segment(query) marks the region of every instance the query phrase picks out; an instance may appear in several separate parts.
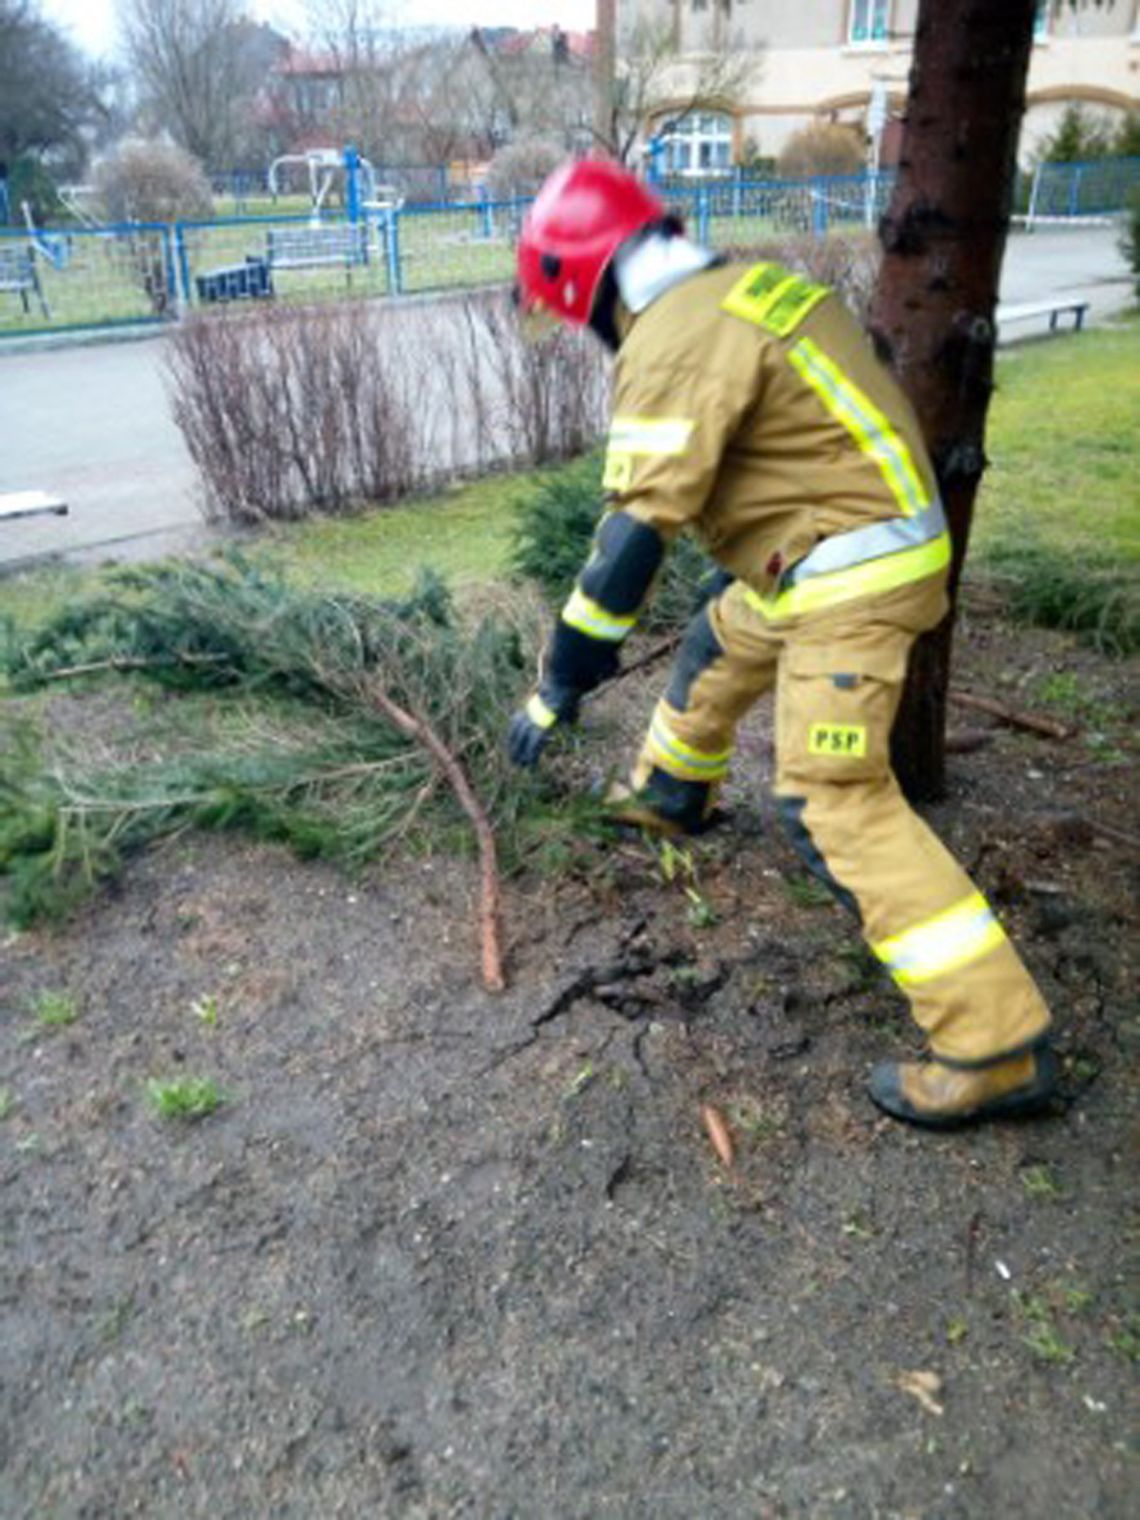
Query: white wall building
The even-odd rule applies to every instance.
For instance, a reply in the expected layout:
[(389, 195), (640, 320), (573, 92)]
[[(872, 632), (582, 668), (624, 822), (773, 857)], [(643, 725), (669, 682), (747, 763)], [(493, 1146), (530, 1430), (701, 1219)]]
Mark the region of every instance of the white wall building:
[[(885, 90), (893, 113), (900, 113), (905, 101), (918, 0), (618, 0), (619, 55), (644, 46), (647, 35), (670, 35), (677, 60), (662, 70), (655, 86), (657, 127), (692, 99), (696, 81), (726, 76), (726, 86), (707, 107), (682, 118), (669, 143), (665, 172), (698, 173), (725, 167), (753, 156), (776, 157), (789, 136), (814, 119), (865, 124), (872, 92)], [(1140, 108), (1140, 0), (1057, 11), (1048, 0), (1041, 0), (1028, 82), (1027, 109), (1019, 157), (1026, 164), (1071, 102), (1114, 117)]]

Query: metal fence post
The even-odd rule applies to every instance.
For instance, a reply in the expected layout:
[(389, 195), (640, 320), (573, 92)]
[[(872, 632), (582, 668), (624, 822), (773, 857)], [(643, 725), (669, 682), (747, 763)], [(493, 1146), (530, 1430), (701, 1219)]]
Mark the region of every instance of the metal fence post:
[(820, 186), (825, 182), (817, 179), (811, 182), (809, 192), (812, 198), (811, 213), (811, 226), (813, 236), (820, 238), (826, 236), (828, 228), (828, 212), (826, 195)]
[(162, 225), (160, 229), (163, 259), (164, 275), (167, 298), (175, 315), (180, 315), (180, 294), (173, 249), (172, 231), (170, 225)]
[(189, 308), (192, 303), (192, 289), (189, 256), (186, 244), (184, 223), (178, 221), (174, 227), (174, 241), (180, 288), (181, 302), (184, 308)]
[(389, 207), (385, 213), (385, 247), (389, 293), (396, 296), (402, 293), (402, 283), (399, 232), (399, 224), (400, 212), (394, 207)]
[(696, 200), (697, 222), (697, 241), (707, 246), (709, 242), (710, 214), (710, 197), (707, 185), (698, 187)]
[(1074, 167), (1070, 184), (1069, 215), (1073, 216), (1077, 215), (1079, 208), (1079, 195), (1083, 166), (1079, 164)]

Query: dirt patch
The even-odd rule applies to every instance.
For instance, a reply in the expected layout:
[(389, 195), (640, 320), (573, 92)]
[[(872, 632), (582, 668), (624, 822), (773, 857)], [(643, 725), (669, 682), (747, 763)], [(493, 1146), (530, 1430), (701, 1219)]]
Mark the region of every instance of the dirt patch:
[[(477, 987), (467, 864), (408, 860), (361, 881), (238, 841), (184, 836), (152, 852), (63, 932), (20, 936), (3, 945), (0, 1310), (5, 1351), (0, 1419), (0, 1512), (7, 1516), (233, 1515), (807, 1517), (1125, 1516), (1134, 1513), (1138, 1101), (1140, 860), (1111, 830), (1136, 833), (1138, 675), (1057, 638), (1012, 632), (981, 611), (963, 628), (961, 679), (1030, 707), (1045, 689), (1069, 702), (1083, 733), (1061, 745), (969, 718), (986, 740), (953, 760), (951, 794), (930, 819), (999, 906), (1057, 1015), (1065, 1092), (1051, 1117), (957, 1136), (924, 1137), (879, 1118), (862, 1091), (868, 1064), (918, 1041), (845, 917), (811, 893), (764, 800), (771, 736), (760, 718), (745, 733), (729, 828), (694, 847), (697, 904), (639, 842), (585, 845), (558, 878), (518, 878), (509, 889), (511, 991), (495, 1000)], [(566, 768), (617, 762), (651, 697), (619, 686), (590, 717), (595, 747)], [(225, 1101), (200, 1123), (160, 1121), (147, 1103), (147, 1081), (210, 1077)], [(725, 1173), (700, 1127), (702, 1101), (724, 1112), (736, 1142), (737, 1164)], [(44, 991), (62, 994), (72, 1022), (34, 1016)]]

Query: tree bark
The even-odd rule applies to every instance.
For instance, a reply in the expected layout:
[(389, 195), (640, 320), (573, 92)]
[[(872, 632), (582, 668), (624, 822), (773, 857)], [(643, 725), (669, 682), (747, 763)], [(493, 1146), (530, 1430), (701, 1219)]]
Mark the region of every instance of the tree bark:
[(894, 764), (903, 788), (912, 799), (933, 799), (944, 791), (945, 726), (956, 591), (967, 548), (976, 493), (985, 465), (985, 421), (993, 386), (996, 302), (1016, 172), (1016, 159), (1037, 0), (920, 0), (897, 184), (879, 233), (885, 253), (871, 311), (870, 330), (878, 352), (893, 370), (915, 408), (933, 460), (953, 541), (950, 581), (951, 611), (940, 625), (917, 641), (893, 738)]

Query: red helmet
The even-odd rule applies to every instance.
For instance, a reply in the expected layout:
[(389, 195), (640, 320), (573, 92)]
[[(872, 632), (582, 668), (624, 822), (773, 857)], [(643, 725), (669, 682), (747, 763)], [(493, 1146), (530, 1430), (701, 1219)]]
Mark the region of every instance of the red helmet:
[(605, 268), (623, 241), (644, 227), (665, 218), (665, 205), (629, 171), (607, 159), (584, 159), (563, 164), (546, 179), (524, 221), (517, 249), (518, 289), (523, 308), (543, 307), (573, 325), (586, 325)]

